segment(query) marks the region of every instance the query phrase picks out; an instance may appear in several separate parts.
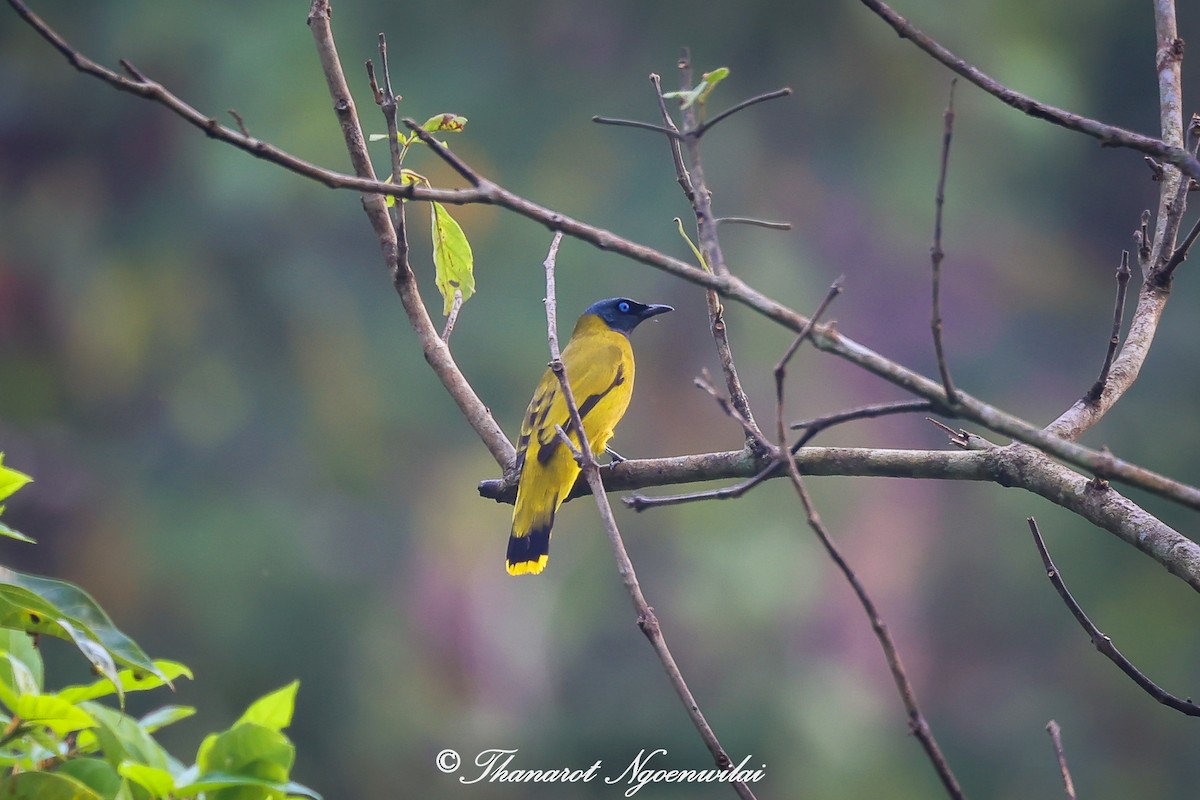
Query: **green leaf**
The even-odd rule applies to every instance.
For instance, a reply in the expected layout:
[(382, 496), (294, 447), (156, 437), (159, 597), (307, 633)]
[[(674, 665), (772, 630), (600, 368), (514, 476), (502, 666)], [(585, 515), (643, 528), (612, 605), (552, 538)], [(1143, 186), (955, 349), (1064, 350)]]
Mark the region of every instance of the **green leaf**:
[(722, 67), (717, 69), (703, 74), (701, 85), (701, 90), (696, 100), (699, 103), (705, 103), (709, 95), (718, 83), (730, 75), (730, 69), (726, 67)]
[(94, 699), (118, 692), (118, 684), (121, 692), (144, 691), (167, 685), (181, 676), (192, 680), (193, 675), (189, 668), (177, 662), (166, 660), (154, 660), (154, 664), (157, 669), (157, 675), (138, 670), (124, 669), (118, 673), (118, 681), (116, 685), (110, 678), (103, 678), (91, 684), (66, 687), (55, 694), (60, 697), (73, 703)]
[(153, 733), (164, 727), (192, 716), (196, 713), (196, 708), (187, 706), (168, 705), (150, 712), (139, 719), (138, 724), (149, 733)]
[[(0, 501), (11, 495), (25, 485), (33, 480), (30, 476), (10, 468), (3, 465), (3, 452), (0, 452)], [(2, 511), (3, 506), (0, 506), (0, 511)]]
[[(131, 639), (114, 626), (110, 618), (85, 591), (70, 583), (26, 574), (0, 567), (0, 628), (9, 628), (50, 635), (78, 643), (76, 637), (82, 632), (92, 641), (98, 642), (117, 663), (153, 674), (159, 674), (156, 666)], [(75, 630), (73, 635), (57, 623), (64, 618)]]
[(7, 657), (4, 661), (0, 661), (0, 682), (8, 685), (20, 693), (37, 694), (41, 692), (43, 684), (44, 669), (41, 655), (30, 635), (22, 631), (9, 629), (0, 629), (0, 653), (4, 653)]
[(286, 728), (291, 724), (299, 681), (295, 680), (287, 685), (260, 698), (251, 704), (235, 725), (242, 723), (253, 723), (277, 732)]
[(468, 121), (465, 117), (449, 113), (444, 113), (433, 116), (422, 125), (423, 129), (428, 132), (459, 132), (463, 131)]
[[(5, 537), (32, 544), (36, 544), (36, 540), (0, 522), (0, 536)], [(0, 513), (3, 513), (4, 507), (0, 505)]]
[[(229, 777), (241, 779), (238, 784), (209, 795), (210, 800), (249, 800), (267, 797), (282, 797), (295, 756), (295, 747), (284, 734), (255, 723), (240, 722), (227, 731), (206, 737), (199, 750), (197, 760), (200, 776), (197, 782), (208, 786), (210, 781), (217, 780), (226, 784)], [(196, 784), (180, 787), (179, 794), (187, 794)], [(266, 795), (259, 787), (271, 787)], [(212, 789), (203, 788), (207, 793)]]
[(102, 751), (105, 760), (117, 768), (126, 761), (143, 764), (160, 769), (171, 771), (173, 761), (166, 752), (134, 718), (116, 710), (92, 701), (85, 701), (78, 707), (89, 713), (96, 722), (96, 727), (80, 733), (76, 744), (82, 752)]
[(167, 797), (175, 791), (176, 786), (175, 779), (169, 771), (129, 761), (123, 761), (117, 769), (119, 775), (132, 781), (145, 789), (154, 797)]
[(104, 798), (112, 798), (116, 796), (122, 784), (121, 778), (110, 764), (103, 760), (95, 758), (71, 758), (56, 769), (56, 773), (70, 776), (87, 786)]
[(97, 722), (92, 716), (81, 708), (52, 695), (31, 695), (25, 694), (16, 698), (13, 710), (15, 715), (28, 722), (48, 727), (56, 734), (61, 735), (96, 726)]
[(449, 315), (453, 305), (456, 291), (461, 291), (463, 303), (475, 293), (475, 282), (473, 274), (473, 255), (470, 245), (458, 223), (453, 219), (441, 203), (431, 203), (433, 248), (437, 285), (444, 299), (444, 315)]
[(299, 796), (322, 800), (321, 795), (308, 787), (291, 781), (279, 782), (239, 775), (212, 773), (192, 783), (179, 786), (176, 791), (177, 797), (190, 797), (203, 792), (212, 800), (250, 800), (259, 798)]
[(117, 683), (116, 690), (123, 708), (124, 694), (118, 680), (117, 668), (111, 653), (107, 649), (88, 634), (82, 631), (65, 619), (59, 618), (56, 622), (70, 637), (82, 654), (90, 661), (97, 672), (112, 683)]
[(71, 777), (59, 773), (39, 772), (25, 772), (10, 776), (0, 784), (0, 798), (7, 800), (103, 800), (102, 796), (85, 784)]
[(700, 83), (692, 89), (687, 91), (678, 91), (668, 92), (663, 94), (664, 99), (671, 98), (677, 98), (681, 100), (681, 109), (686, 109), (698, 102), (702, 104), (706, 102), (707, 98), (717, 84), (731, 73), (728, 68), (722, 67), (704, 74)]

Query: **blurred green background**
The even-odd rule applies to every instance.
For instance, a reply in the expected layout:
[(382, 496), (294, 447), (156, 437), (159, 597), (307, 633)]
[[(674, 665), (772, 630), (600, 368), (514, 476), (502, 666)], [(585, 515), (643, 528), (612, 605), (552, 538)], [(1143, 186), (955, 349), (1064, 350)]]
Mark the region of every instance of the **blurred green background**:
[[(423, 362), (355, 194), (328, 190), (210, 140), (158, 107), (79, 75), (5, 7), (0, 35), (0, 451), (38, 481), (14, 499), (5, 520), (41, 540), (37, 548), (7, 543), (0, 562), (82, 583), (151, 654), (187, 662), (197, 674), (170, 699), (202, 710), (164, 735), (173, 752), (190, 759), (203, 732), (227, 726), (251, 698), (300, 677), (296, 778), (333, 797), (613, 798), (624, 786), (463, 785), (433, 768), (440, 749), (520, 748), (514, 766), (624, 769), (641, 748), (668, 748), (664, 766), (703, 768), (711, 763), (639, 631), (590, 502), (563, 508), (549, 570), (538, 579), (509, 579), (501, 565), (511, 509), (478, 498), (475, 484), (499, 472)], [(593, 125), (592, 114), (655, 119), (650, 71), (673, 83), (679, 46), (690, 45), (698, 71), (730, 66), (712, 108), (786, 84), (795, 95), (739, 114), (705, 138), (706, 169), (718, 212), (793, 221), (792, 233), (726, 226), (724, 248), (734, 272), (798, 310), (810, 310), (839, 273), (848, 281), (831, 315), (851, 337), (934, 375), (928, 332), (928, 259), (941, 129), (950, 76), (856, 3), (476, 2), (335, 4), (334, 29), (367, 131), (382, 132), (361, 67), (386, 31), (404, 115), (464, 114), (471, 122), (450, 144), (485, 175), (534, 201), (690, 260), (671, 218), (687, 215), (664, 143), (648, 133)], [(1103, 630), (1154, 679), (1182, 696), (1200, 687), (1200, 605), (1192, 591), (1137, 552), (1032, 495), (988, 485), (826, 478), (809, 481), (823, 517), (881, 606), (933, 728), (969, 795), (993, 798), (1053, 796), (1061, 790), (1045, 722), (1058, 719), (1080, 794), (1095, 798), (1193, 796), (1200, 774), (1195, 723), (1154, 703), (1095, 652), (1047, 583), (1023, 519), (1036, 514), (1069, 585)], [(767, 765), (760, 798), (925, 798), (941, 790), (912, 737), (877, 645), (854, 599), (809, 532), (789, 487), (776, 481), (740, 501), (617, 515), (644, 588), (700, 704), (734, 760)], [(946, 213), (944, 303), (949, 356), (960, 387), (1038, 423), (1048, 422), (1090, 386), (1104, 353), (1118, 256), (1157, 191), (1141, 158), (1024, 117), (960, 84)], [(114, 0), (34, 4), (78, 48), (108, 66), (123, 57), (209, 115), (237, 109), (254, 135), (330, 168), (349, 169), (299, 1), (164, 3)], [(1150, 134), (1158, 126), (1151, 3), (1120, 0), (1080, 2), (903, 0), (897, 10), (1002, 81), (1044, 100)], [(559, 255), (560, 326), (592, 300), (621, 293), (679, 309), (636, 332), (639, 389), (612, 445), (630, 457), (738, 448), (740, 433), (691, 382), (716, 365), (700, 290), (570, 240)], [(459, 363), (510, 436), (547, 359), (542, 301), (547, 230), (495, 208), (455, 209), (475, 249), (478, 295), (466, 305), (451, 344)], [(1197, 483), (1197, 282), (1186, 264), (1141, 382), (1085, 441), (1186, 481)], [(790, 419), (901, 396), (897, 390), (828, 357), (802, 351), (790, 373)], [(791, 337), (730, 304), (730, 338), (759, 415), (772, 418), (770, 369)], [(946, 437), (918, 416), (837, 429), (817, 443), (942, 448)], [(411, 208), (411, 237), (427, 303), (438, 313), (423, 208)], [(730, 797), (727, 786), (647, 786), (640, 798)], [(420, 150), (407, 162), (442, 186), (460, 184)], [(1200, 41), (1200, 9), (1181, 3), (1181, 36)], [(51, 643), (61, 684), (83, 668)], [(1185, 533), (1196, 517), (1146, 501)]]

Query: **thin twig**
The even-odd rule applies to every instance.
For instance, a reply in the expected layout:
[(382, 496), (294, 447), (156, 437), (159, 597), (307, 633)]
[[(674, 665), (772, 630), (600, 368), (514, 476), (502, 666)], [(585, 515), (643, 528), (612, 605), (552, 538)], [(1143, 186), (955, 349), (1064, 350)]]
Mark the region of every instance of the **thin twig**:
[(1191, 248), (1200, 234), (1200, 219), (1198, 219), (1189, 232), (1182, 243), (1175, 251), (1165, 267), (1163, 272), (1168, 276), (1172, 276), (1176, 268), (1186, 259)]
[(880, 0), (859, 0), (894, 29), (902, 39), (908, 40), (939, 62), (984, 91), (1010, 106), (1030, 116), (1095, 138), (1104, 146), (1130, 148), (1175, 165), (1193, 178), (1200, 178), (1200, 159), (1180, 146), (1091, 119), (1036, 100), (1004, 85), (987, 75), (928, 36)]
[[(1171, 254), (1167, 261), (1159, 272), (1159, 283), (1169, 284), (1177, 267), (1186, 259), (1191, 248), (1200, 232), (1200, 220), (1198, 220), (1181, 243)], [(1200, 146), (1200, 116), (1193, 114), (1187, 128), (1188, 146), (1190, 151), (1195, 154)], [(1189, 181), (1188, 187), (1179, 193), (1178, 203), (1182, 206), (1186, 203), (1186, 193), (1191, 190), (1193, 181)], [(1178, 210), (1182, 217), (1183, 207)]]
[(868, 618), (874, 633), (883, 651), (890, 671), (907, 714), (909, 729), (921, 745), (948, 795), (959, 800), (965, 796), (941, 750), (928, 723), (919, 707), (914, 690), (904, 668), (894, 642), (873, 601), (854, 571), (834, 544), (810, 498), (794, 461), (788, 459), (788, 473), (805, 510), (808, 524), (849, 584)]
[[(919, 400), (869, 405), (793, 423), (789, 427), (793, 429), (805, 429), (804, 435), (788, 449), (792, 458), (816, 436), (823, 431), (840, 424), (863, 419), (875, 418), (895, 414), (928, 411), (934, 406), (928, 401)], [(627, 505), (638, 512), (655, 507), (675, 505), (712, 499), (721, 500), (738, 498), (764, 481), (781, 475), (779, 461), (773, 460), (747, 480), (731, 486), (696, 492), (656, 497), (634, 495), (624, 499)], [(802, 474), (810, 474), (812, 470), (801, 467)]]
[(724, 224), (737, 224), (760, 227), (775, 230), (789, 231), (793, 229), (792, 223), (781, 221), (764, 220), (750, 217), (729, 216), (725, 217), (718, 217), (713, 221), (719, 225)]
[(1085, 397), (1086, 402), (1093, 404), (1099, 401), (1108, 383), (1110, 372), (1117, 349), (1120, 343), (1121, 328), (1123, 323), (1127, 289), (1131, 274), (1128, 251), (1122, 251), (1119, 267), (1116, 273), (1117, 287), (1112, 327), (1105, 358), (1099, 377)]
[[(904, 669), (894, 642), (873, 601), (853, 570), (832, 541), (807, 491), (795, 460), (786, 447), (786, 432), (783, 416), (786, 370), (789, 361), (808, 334), (807, 329), (796, 338), (776, 365), (774, 372), (776, 384), (776, 418), (778, 442), (774, 452), (776, 464), (783, 463), (805, 511), (808, 525), (818, 538), (853, 590), (869, 620), (882, 649), (908, 716), (910, 730), (920, 743), (951, 798), (962, 798), (963, 794), (930, 729), (916, 701), (915, 693)], [(811, 319), (815, 322), (841, 290), (841, 277), (834, 283)]]
[(808, 324), (799, 332), (774, 368), (777, 385), (777, 392), (781, 391), (779, 384), (787, 364), (800, 346), (810, 335), (829, 306), (843, 291), (844, 281), (844, 276), (839, 276), (830, 286), (815, 312), (808, 319)]
[(1116, 648), (1111, 639), (1095, 626), (1068, 590), (1059, 572), (1052, 561), (1034, 517), (1028, 517), (1027, 522), (1051, 583), (1080, 625), (1088, 634), (1097, 650), (1116, 665), (1144, 691), (1160, 703), (1189, 716), (1200, 716), (1200, 707), (1187, 699), (1181, 699), (1161, 688), (1140, 671)]
[(605, 117), (596, 115), (591, 118), (593, 122), (600, 124), (622, 127), (629, 127), (647, 130), (662, 134), (674, 139), (683, 139), (683, 134), (677, 130), (674, 130), (667, 127), (637, 120)]
[(442, 340), (448, 344), (449, 339), (452, 334), (460, 311), (464, 301), (461, 289), (455, 289), (450, 312), (447, 317), (446, 322), (441, 335)]
[(945, 185), (948, 172), (948, 163), (954, 126), (954, 92), (957, 79), (951, 79), (949, 98), (944, 114), (944, 126), (939, 175), (935, 198), (934, 240), (931, 249), (932, 277), (931, 282), (932, 303), (931, 328), (937, 364), (945, 392), (947, 406), (951, 408), (957, 405), (957, 392), (953, 383), (945, 353), (943, 338), (943, 323), (940, 304), (940, 289), (941, 267), (944, 256), (942, 244), (942, 226), (945, 197)]
[(791, 423), (789, 427), (794, 430), (806, 429), (807, 433), (814, 435), (830, 427), (852, 421), (905, 413), (923, 412), (931, 410), (933, 406), (931, 402), (923, 400), (909, 400), (867, 405)]
[(547, 258), (543, 261), (547, 291), (545, 302), (548, 331), (548, 341), (553, 361), (559, 359), (559, 349), (557, 331), (556, 304), (556, 284), (555, 279), (557, 254), (562, 240), (562, 232), (556, 232), (549, 248)]
[(242, 116), (234, 109), (228, 109), (227, 112), (235, 121), (241, 134), (246, 138), (250, 138), (250, 134)]
[(746, 418), (741, 411), (729, 398), (721, 394), (712, 386), (707, 369), (703, 369), (701, 377), (695, 378), (693, 384), (703, 390), (715, 400), (724, 412), (740, 424), (747, 438), (748, 443), (751, 443), (763, 452), (769, 451), (773, 446), (753, 421)]
[(698, 139), (703, 136), (706, 132), (722, 121), (743, 110), (759, 103), (792, 95), (793, 91), (790, 87), (785, 87), (748, 98), (723, 111), (712, 118), (700, 124), (693, 130), (687, 132)]
[[(667, 644), (656, 615), (645, 598), (617, 526), (602, 480), (599, 467), (586, 434), (575, 398), (559, 350), (556, 330), (555, 261), (561, 234), (556, 234), (545, 262), (547, 292), (545, 300), (552, 371), (556, 374), (568, 410), (572, 427), (577, 434), (581, 470), (592, 490), (602, 522), (613, 550), (619, 573), (632, 602), (640, 629), (650, 642), (660, 660), (670, 682), (719, 769), (728, 770), (733, 764), (700, 709)], [(745, 782), (731, 781), (734, 790), (744, 800), (754, 800), (754, 794)]]
[(1077, 797), (1061, 739), (1061, 729), (1056, 721), (1050, 720), (1046, 727), (1052, 742), (1055, 755), (1064, 784), (1065, 793), (1068, 800), (1076, 800)]

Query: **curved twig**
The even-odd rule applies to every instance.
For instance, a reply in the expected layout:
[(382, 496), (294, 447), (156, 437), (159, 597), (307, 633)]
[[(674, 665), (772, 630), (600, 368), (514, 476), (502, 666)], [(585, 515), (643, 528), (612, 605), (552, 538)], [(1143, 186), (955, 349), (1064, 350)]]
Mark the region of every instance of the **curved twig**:
[(1097, 628), (1068, 590), (1059, 572), (1052, 561), (1034, 518), (1029, 516), (1027, 522), (1051, 583), (1080, 625), (1088, 634), (1097, 650), (1116, 665), (1135, 683), (1158, 702), (1189, 716), (1200, 716), (1200, 706), (1167, 692), (1152, 681), (1115, 647), (1111, 639)]

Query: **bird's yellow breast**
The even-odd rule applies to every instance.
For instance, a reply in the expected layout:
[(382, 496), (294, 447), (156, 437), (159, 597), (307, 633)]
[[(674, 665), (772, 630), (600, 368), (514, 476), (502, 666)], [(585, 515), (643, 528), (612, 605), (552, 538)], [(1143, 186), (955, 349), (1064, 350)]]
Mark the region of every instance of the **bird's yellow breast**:
[[(512, 534), (519, 538), (544, 529), (548, 531), (555, 513), (578, 478), (580, 468), (557, 434), (556, 426), (570, 432), (570, 438), (578, 447), (578, 436), (570, 428), (569, 412), (556, 376), (549, 368), (543, 376), (525, 415), (517, 448), (522, 470), (514, 509)], [(579, 321), (569, 342), (562, 352), (562, 360), (590, 447), (597, 457), (602, 453), (629, 404), (632, 394), (635, 366), (628, 336), (612, 329), (596, 316), (586, 315)]]

